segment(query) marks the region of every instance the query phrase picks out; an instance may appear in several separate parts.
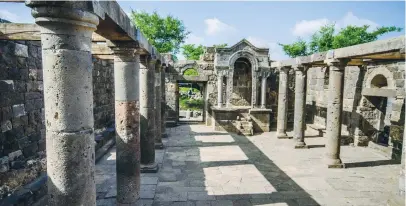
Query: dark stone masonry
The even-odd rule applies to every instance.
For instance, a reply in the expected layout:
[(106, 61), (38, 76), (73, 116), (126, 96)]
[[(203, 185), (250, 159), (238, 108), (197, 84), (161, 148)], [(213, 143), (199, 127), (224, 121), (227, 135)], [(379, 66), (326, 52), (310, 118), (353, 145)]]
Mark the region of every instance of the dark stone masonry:
[[(9, 201), (27, 201), (31, 198), (36, 199), (40, 199), (46, 192), (46, 188), (44, 178), (40, 175), (46, 171), (45, 140), (44, 111), (43, 82), (43, 75), (41, 55), (41, 45), (39, 41), (16, 41), (0, 40), (0, 122), (1, 126), (0, 139), (0, 183), (0, 201), (16, 190), (22, 190), (18, 188), (33, 182), (42, 186), (36, 186), (35, 189), (42, 190), (32, 194), (22, 191), (24, 195), (20, 195), (21, 199), (12, 196)], [(95, 149), (98, 149), (114, 138), (114, 79), (113, 60), (105, 60), (93, 58), (93, 110), (95, 125)]]
[[(288, 205), (404, 205), (405, 189), (406, 134), (405, 130), (405, 37), (401, 36), (279, 61), (273, 61), (268, 48), (258, 48), (245, 39), (232, 46), (223, 48), (207, 47), (199, 60), (175, 61), (171, 54), (162, 54), (152, 45), (115, 1), (25, 1), (35, 19), (35, 24), (0, 23), (0, 206), (17, 205), (84, 206), (107, 205), (171, 205), (175, 204), (200, 205), (253, 205), (273, 203)], [(196, 83), (202, 87), (203, 107), (203, 125), (179, 125), (179, 83)], [(195, 76), (184, 75), (190, 68), (199, 74)]]

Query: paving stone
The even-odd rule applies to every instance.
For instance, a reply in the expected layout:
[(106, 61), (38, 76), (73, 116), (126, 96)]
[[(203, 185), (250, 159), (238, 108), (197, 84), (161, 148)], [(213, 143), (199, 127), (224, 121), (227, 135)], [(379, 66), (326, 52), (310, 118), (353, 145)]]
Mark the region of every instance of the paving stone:
[[(207, 142), (196, 144), (195, 135), (205, 136), (211, 134), (219, 136), (218, 132), (213, 132), (210, 127), (199, 125), (182, 125), (166, 130), (170, 137), (164, 140), (165, 150), (157, 150), (162, 160), (162, 166), (156, 174), (141, 174), (141, 196), (147, 200), (146, 205), (208, 205), (212, 206), (251, 205), (293, 206), (298, 205), (360, 205), (377, 206), (383, 205), (390, 196), (390, 191), (397, 182), (397, 176), (401, 165), (378, 165), (371, 167), (358, 167), (341, 170), (327, 169), (322, 161), (326, 148), (314, 148), (307, 150), (292, 150), (295, 142), (278, 140), (274, 131), (248, 137), (225, 133), (233, 138), (235, 142)], [(115, 147), (96, 166), (96, 179), (98, 195), (98, 203), (108, 202), (115, 198)], [(369, 148), (347, 147), (340, 147), (343, 162), (384, 161), (386, 157), (382, 156)], [(324, 144), (326, 138), (306, 138), (307, 145), (319, 145)]]
[(217, 199), (214, 197), (216, 196), (210, 195), (206, 192), (188, 192), (188, 200), (213, 200)]

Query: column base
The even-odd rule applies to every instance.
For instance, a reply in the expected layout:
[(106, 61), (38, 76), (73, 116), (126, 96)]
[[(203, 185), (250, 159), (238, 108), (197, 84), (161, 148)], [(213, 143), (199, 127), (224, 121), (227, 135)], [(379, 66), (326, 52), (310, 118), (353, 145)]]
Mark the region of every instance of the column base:
[(345, 168), (345, 164), (343, 163), (342, 163), (341, 159), (327, 159), (326, 161), (328, 169), (329, 168)]
[(163, 143), (155, 143), (155, 149), (164, 149), (164, 147)]
[(294, 148), (297, 149), (309, 149), (309, 148), (304, 142), (300, 142), (296, 144)]
[(285, 133), (278, 133), (277, 136), (278, 139), (291, 139), (293, 138), (289, 136)]
[(157, 163), (155, 161), (154, 163), (146, 165), (145, 164), (141, 164), (141, 170), (140, 168), (141, 173), (157, 173), (159, 169), (159, 167)]

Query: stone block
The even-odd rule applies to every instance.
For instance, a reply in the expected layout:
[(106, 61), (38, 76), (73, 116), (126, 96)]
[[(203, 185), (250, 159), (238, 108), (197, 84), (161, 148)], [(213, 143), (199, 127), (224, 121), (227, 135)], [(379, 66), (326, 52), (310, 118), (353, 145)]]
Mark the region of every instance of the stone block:
[(14, 54), (17, 56), (24, 57), (28, 57), (28, 46), (26, 45), (16, 43), (15, 46)]
[(42, 94), (39, 92), (27, 92), (29, 93), (25, 93), (25, 98), (26, 100), (37, 99), (42, 97)]
[(22, 116), (26, 114), (24, 104), (17, 104), (19, 105), (14, 105), (12, 106), (13, 114), (14, 117), (18, 117)]
[(8, 171), (10, 169), (9, 164), (9, 159), (6, 155), (5, 157), (0, 158), (0, 173), (4, 173)]
[(30, 144), (27, 146), (23, 148), (23, 153), (26, 158), (31, 157), (36, 155), (38, 150), (38, 146), (37, 143), (33, 143), (31, 144)]
[(8, 154), (9, 161), (13, 161), (18, 160), (22, 158), (23, 158), (23, 154), (21, 150), (17, 150), (17, 151), (12, 152)]
[(0, 80), (0, 92), (4, 94), (5, 93), (9, 93), (14, 92), (14, 81), (12, 80)]
[(4, 132), (8, 131), (12, 129), (12, 124), (10, 120), (5, 120), (7, 121), (3, 121), (1, 124), (1, 131)]

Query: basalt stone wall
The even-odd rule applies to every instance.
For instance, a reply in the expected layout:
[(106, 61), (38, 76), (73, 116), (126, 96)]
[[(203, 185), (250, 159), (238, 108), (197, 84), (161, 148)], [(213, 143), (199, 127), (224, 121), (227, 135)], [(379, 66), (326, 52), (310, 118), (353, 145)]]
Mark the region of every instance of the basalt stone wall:
[[(44, 195), (46, 190), (44, 182), (47, 178), (40, 174), (46, 171), (45, 142), (44, 109), (43, 84), (43, 76), (41, 56), (41, 43), (37, 41), (10, 41), (2, 40), (0, 44), (0, 127), (0, 206), (3, 201), (23, 202), (30, 205), (29, 201), (34, 201)], [(114, 93), (113, 60), (107, 60), (93, 59), (94, 64), (93, 79), (95, 134), (95, 140), (96, 150), (114, 136)], [(13, 194), (9, 198), (4, 197), (21, 187), (25, 198), (21, 200)], [(26, 188), (37, 188), (37, 193)]]
[[(346, 67), (345, 72), (343, 104), (342, 134), (349, 136), (354, 143), (359, 146), (367, 146), (370, 141), (374, 141), (373, 139), (377, 132), (382, 131), (382, 124), (389, 129), (389, 152), (393, 158), (398, 158), (401, 146), (404, 128), (404, 95), (405, 63), (396, 61), (398, 62), (384, 62), (371, 64), (367, 66), (350, 66)], [(308, 74), (306, 105), (307, 122), (316, 124), (326, 126), (326, 121), (328, 94), (328, 67), (315, 67), (309, 69)], [(371, 84), (371, 80), (379, 74), (385, 78), (379, 80), (383, 85), (386, 80), (386, 85), (381, 88), (397, 91), (395, 97), (385, 98), (386, 100), (382, 102), (374, 100), (377, 99), (382, 100), (382, 97), (371, 97), (362, 95), (363, 90), (366, 88), (376, 87)], [(382, 123), (377, 122), (382, 120)]]
[(39, 176), (40, 172), (45, 170), (45, 142), (44, 109), (41, 52), (40, 42), (28, 41), (20, 41), (16, 42), (8, 41), (0, 41), (0, 105), (1, 111), (0, 122), (1, 126), (0, 141), (0, 182), (2, 183), (0, 187), (0, 198), (16, 188), (28, 183)]

